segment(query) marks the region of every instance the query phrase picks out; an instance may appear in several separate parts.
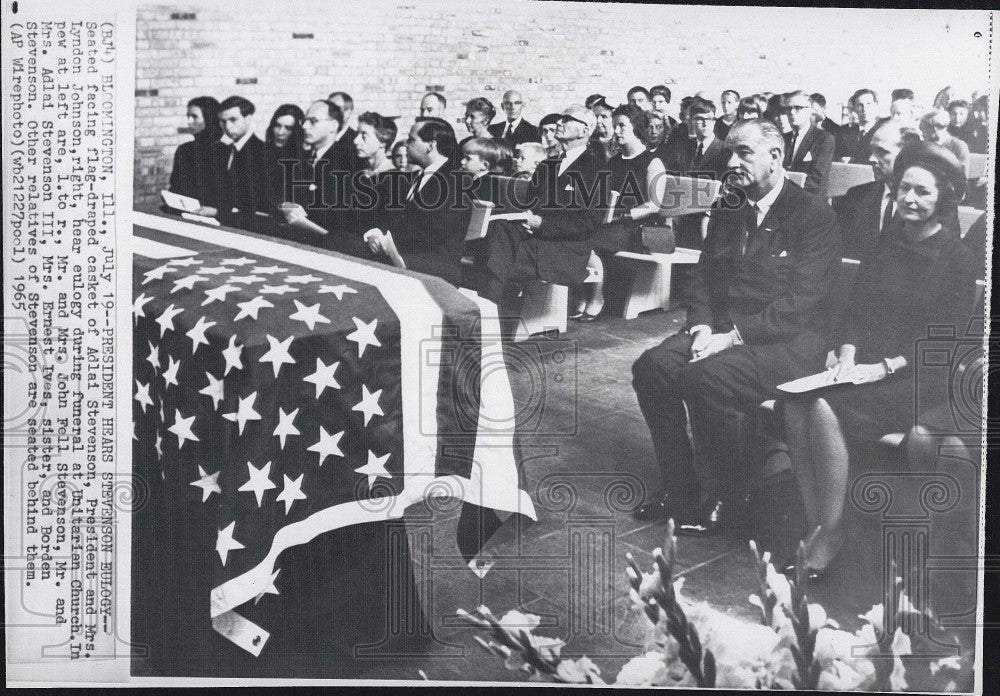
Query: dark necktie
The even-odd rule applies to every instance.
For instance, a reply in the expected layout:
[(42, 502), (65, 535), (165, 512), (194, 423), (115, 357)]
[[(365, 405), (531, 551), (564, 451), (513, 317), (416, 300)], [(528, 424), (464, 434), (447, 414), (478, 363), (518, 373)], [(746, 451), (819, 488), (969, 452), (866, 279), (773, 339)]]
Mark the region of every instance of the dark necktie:
[(513, 131), (514, 127), (513, 122), (508, 121), (504, 132), (502, 138), (507, 139), (512, 136)]
[(893, 216), (894, 210), (894, 202), (891, 196), (890, 196), (883, 215), (880, 228), (880, 232), (885, 230), (888, 226)]
[(746, 254), (751, 236), (757, 231), (757, 204), (748, 200), (744, 217), (742, 235), (741, 254)]
[(699, 140), (697, 146), (695, 155), (694, 164), (696, 165), (700, 164), (704, 153), (704, 145), (702, 140)]

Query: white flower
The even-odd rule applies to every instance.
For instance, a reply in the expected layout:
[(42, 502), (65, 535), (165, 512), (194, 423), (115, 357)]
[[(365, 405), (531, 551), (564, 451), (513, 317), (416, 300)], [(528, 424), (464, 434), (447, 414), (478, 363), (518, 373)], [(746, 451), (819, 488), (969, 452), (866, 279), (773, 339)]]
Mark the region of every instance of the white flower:
[(897, 627), (893, 637), (892, 647), (893, 657), (893, 668), (890, 678), (890, 682), (891, 688), (895, 691), (902, 691), (907, 689), (907, 683), (905, 677), (905, 669), (902, 661), (901, 656), (912, 654), (911, 642), (909, 637), (902, 629)]
[(807, 605), (809, 621), (809, 627), (813, 630), (819, 630), (827, 625), (828, 618), (825, 610), (820, 604), (811, 603)]
[(828, 666), (820, 675), (818, 682), (818, 690), (839, 691), (869, 690), (874, 683), (875, 677), (874, 665), (868, 660), (860, 660), (850, 665), (837, 659)]
[(557, 677), (564, 682), (571, 683), (604, 683), (599, 679), (600, 669), (588, 658), (585, 655), (577, 660), (561, 660), (557, 668)]
[(616, 684), (642, 686), (661, 685), (666, 683), (667, 675), (667, 670), (662, 653), (654, 652), (648, 652), (644, 655), (635, 657), (623, 666), (616, 679)]
[(510, 610), (498, 621), (500, 625), (509, 630), (516, 636), (523, 630), (530, 634), (540, 623), (540, 617), (533, 614), (525, 614), (515, 610)]
[(777, 572), (772, 564), (767, 564), (767, 584), (775, 594), (779, 604), (791, 608), (792, 604), (791, 595), (791, 588), (788, 579), (782, 574)]
[(961, 670), (962, 665), (960, 657), (957, 654), (932, 661), (929, 666), (931, 675), (934, 676), (942, 669)]
[(879, 604), (873, 606), (869, 611), (862, 615), (859, 615), (860, 618), (880, 630), (883, 626), (885, 609), (883, 604)]

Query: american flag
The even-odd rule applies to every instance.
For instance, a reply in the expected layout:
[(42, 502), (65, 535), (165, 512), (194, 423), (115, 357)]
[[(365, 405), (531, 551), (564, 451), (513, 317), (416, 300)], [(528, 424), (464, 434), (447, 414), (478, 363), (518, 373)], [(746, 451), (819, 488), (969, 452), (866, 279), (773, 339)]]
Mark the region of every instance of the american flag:
[[(479, 374), (489, 351), (482, 337), (482, 309), (440, 281), (379, 269), (333, 255), (215, 230), (213, 238), (230, 245), (186, 244), (199, 252), (176, 258), (154, 260), (137, 255), (134, 270), (134, 453), (154, 492), (168, 500), (176, 515), (196, 515), (215, 552), (201, 560), (212, 577), (211, 613), (216, 630), (256, 655), (270, 635), (235, 612), (238, 606), (281, 592), (280, 552), (335, 528), (401, 516), (406, 506), (453, 483), (447, 490), (472, 502), (535, 516), (529, 499), (518, 487), (512, 456), (498, 455), (493, 435), (508, 441), (512, 431), (482, 429)], [(158, 222), (177, 233), (192, 226)], [(136, 232), (148, 238), (159, 234), (148, 229)], [(501, 482), (499, 495), (485, 489)]]

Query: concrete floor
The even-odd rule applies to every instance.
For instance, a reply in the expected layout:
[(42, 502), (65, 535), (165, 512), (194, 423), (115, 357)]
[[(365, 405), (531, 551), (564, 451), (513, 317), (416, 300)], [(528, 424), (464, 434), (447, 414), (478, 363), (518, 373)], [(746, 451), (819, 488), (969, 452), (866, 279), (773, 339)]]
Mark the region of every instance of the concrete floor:
[[(412, 655), (369, 661), (360, 675), (369, 679), (415, 679), (420, 669), (432, 680), (522, 680), (473, 641), (474, 630), (454, 618), (457, 609), (473, 610), (483, 603), (499, 616), (512, 608), (541, 616), (542, 627), (535, 632), (565, 639), (564, 656), (588, 655), (611, 680), (629, 658), (641, 652), (652, 631), (644, 615), (629, 608), (625, 553), (631, 553), (643, 568), (652, 568), (651, 551), (663, 543), (666, 524), (637, 522), (629, 512), (643, 500), (645, 487), (659, 488), (650, 438), (631, 386), (631, 365), (640, 354), (682, 327), (683, 311), (649, 313), (635, 320), (607, 319), (588, 325), (572, 324), (566, 334), (513, 345), (507, 358), (517, 405), (522, 482), (537, 506), (538, 522), (516, 518), (498, 533), (488, 552), (495, 564), (482, 580), (463, 566), (454, 545), (458, 507), (434, 511), (432, 550), (414, 548), (414, 561), (425, 588), (421, 599), (435, 638)], [(729, 517), (723, 535), (709, 539), (678, 538), (678, 575), (686, 575), (685, 594), (752, 622), (758, 615), (746, 599), (756, 586), (748, 539), (787, 558), (806, 527), (795, 485), (787, 468), (777, 473), (766, 479), (756, 493), (750, 511), (740, 519)], [(953, 532), (926, 514), (903, 516), (870, 504), (867, 512), (855, 510), (849, 517), (850, 543), (833, 573), (811, 593), (846, 630), (856, 630), (861, 624), (858, 615), (882, 600), (882, 577), (888, 575), (884, 538), (899, 539), (900, 518), (913, 539), (930, 539), (930, 554), (956, 556)], [(956, 569), (939, 571), (921, 579), (938, 614), (960, 614), (975, 607), (974, 573)], [(966, 561), (939, 565), (970, 565)], [(890, 480), (890, 490), (901, 490)]]

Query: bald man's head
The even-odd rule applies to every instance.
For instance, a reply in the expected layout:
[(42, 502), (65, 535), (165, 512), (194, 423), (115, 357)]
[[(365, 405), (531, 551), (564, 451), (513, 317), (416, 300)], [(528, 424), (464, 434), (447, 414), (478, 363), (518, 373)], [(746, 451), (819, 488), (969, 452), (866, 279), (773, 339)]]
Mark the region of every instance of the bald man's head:
[(870, 161), (876, 179), (883, 181), (888, 181), (892, 174), (894, 163), (903, 143), (903, 123), (889, 121), (876, 129), (870, 144)]
[(503, 96), (501, 106), (505, 113), (507, 120), (512, 122), (520, 118), (524, 105), (523, 97), (520, 92), (513, 90), (508, 90)]

